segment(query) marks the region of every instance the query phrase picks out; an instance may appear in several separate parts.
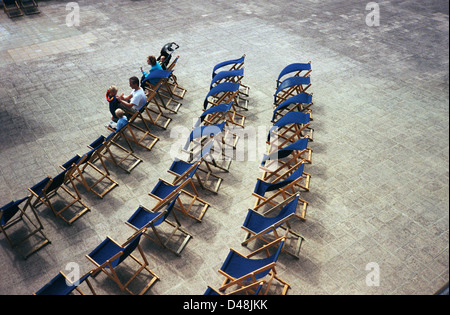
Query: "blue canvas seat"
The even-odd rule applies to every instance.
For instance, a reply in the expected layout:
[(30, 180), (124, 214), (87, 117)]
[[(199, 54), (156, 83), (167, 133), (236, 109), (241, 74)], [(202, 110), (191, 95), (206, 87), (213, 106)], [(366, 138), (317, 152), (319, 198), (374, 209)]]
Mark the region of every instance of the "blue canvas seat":
[[(69, 161), (63, 171), (54, 177), (48, 176), (38, 183), (27, 189), (32, 193), (30, 197), (33, 207), (43, 204), (50, 208), (56, 217), (60, 218), (68, 224), (70, 225), (91, 209), (83, 202), (80, 194), (73, 180), (76, 167), (74, 164)], [(57, 199), (65, 204), (65, 206), (61, 208), (54, 205), (53, 200), (60, 192), (65, 192)], [(76, 162), (82, 163), (86, 160), (80, 157), (76, 159)], [(75, 159), (71, 159), (73, 162)]]
[(168, 81), (167, 80), (166, 85), (167, 89), (170, 89), (170, 93), (175, 97), (181, 99), (183, 99), (187, 91), (185, 88), (181, 87), (179, 83), (178, 84), (178, 79), (176, 75), (174, 73), (174, 69), (180, 57), (178, 56), (177, 56), (172, 63), (168, 66), (166, 70), (172, 71)]
[[(180, 194), (177, 194), (169, 204), (166, 209), (159, 211), (152, 211), (141, 205), (125, 223), (136, 231), (139, 231), (145, 229), (146, 231), (143, 235), (154, 242), (177, 255), (180, 255), (183, 250), (192, 236), (181, 227), (181, 224), (173, 211), (175, 204), (178, 200)], [(170, 226), (170, 231), (161, 231), (158, 227), (163, 225)], [(171, 213), (176, 222), (171, 222), (168, 218)]]
[[(162, 179), (160, 179), (150, 193), (148, 194), (153, 198), (157, 200), (157, 204), (151, 210), (158, 209), (161, 205), (166, 203), (177, 195), (180, 194), (189, 198), (188, 206), (185, 206), (181, 201), (180, 197), (178, 198), (179, 202), (177, 207), (174, 208), (187, 216), (201, 222), (202, 219), (210, 205), (205, 201), (200, 198), (193, 182), (193, 177), (202, 161), (198, 161), (192, 165), (172, 183), (170, 183)], [(192, 189), (193, 193), (189, 192), (186, 190), (189, 185)], [(199, 212), (199, 214), (194, 214)]]
[[(243, 70), (246, 55), (244, 54), (241, 58), (223, 61), (213, 67), (212, 75), (213, 81), (219, 81), (218, 76), (221, 72), (234, 71)], [(250, 88), (246, 85), (243, 84), (240, 80), (238, 81), (234, 78), (228, 77), (228, 82), (239, 82), (240, 86), (239, 95), (241, 96), (248, 97)], [(226, 80), (221, 82), (227, 82)]]
[(201, 125), (206, 125), (217, 124), (221, 123), (225, 121), (227, 127), (231, 124), (244, 128), (245, 121), (246, 117), (243, 115), (233, 110), (232, 111), (233, 101), (228, 103), (223, 103), (209, 108), (205, 110), (194, 125), (195, 128)]
[(275, 122), (280, 119), (285, 115), (292, 112), (301, 112), (306, 113), (310, 115), (310, 118), (312, 112), (310, 108), (313, 104), (312, 99), (313, 95), (302, 92), (300, 93), (289, 97), (280, 104), (274, 108), (272, 119), (272, 122)]
[(289, 98), (298, 94), (306, 92), (311, 85), (311, 77), (289, 77), (282, 82), (278, 87), (274, 95), (274, 105), (277, 106), (281, 104)]
[[(12, 201), (0, 208), (0, 231), (6, 238), (10, 246), (26, 259), (31, 255), (35, 253), (47, 245), (51, 243), (43, 231), (44, 228), (35, 209), (31, 203), (31, 197), (25, 197), (16, 201)], [(20, 221), (21, 225), (17, 225)], [(11, 234), (9, 232), (11, 228)]]
[[(148, 107), (152, 105), (158, 108), (158, 112), (163, 109), (173, 113), (177, 113), (182, 104), (178, 99), (176, 99), (171, 89), (168, 85), (169, 78), (172, 76), (172, 70), (155, 70), (145, 77), (141, 84), (144, 88), (146, 90)], [(152, 84), (155, 80), (159, 83)]]
[[(275, 267), (280, 254), (285, 242), (285, 238), (283, 237), (267, 244), (247, 255), (244, 255), (230, 248), (230, 251), (219, 271), (225, 278), (219, 291), (224, 291), (229, 288), (236, 285), (242, 288), (247, 285), (253, 283), (259, 283), (266, 278), (270, 278), (265, 282), (268, 284), (265, 293), (268, 293), (272, 284), (273, 280), (277, 280), (283, 287), (281, 294), (285, 295), (290, 286), (288, 283), (278, 277)], [(258, 257), (264, 253), (265, 255), (264, 259)], [(270, 253), (271, 249), (276, 251), (274, 253)]]
[(59, 272), (57, 276), (56, 276), (39, 290), (32, 295), (43, 295), (60, 296), (69, 295), (75, 290), (82, 295), (86, 294), (80, 289), (80, 285), (86, 282), (92, 294), (96, 295), (95, 291), (89, 280), (91, 273), (87, 273), (80, 278), (76, 281), (72, 282), (68, 278), (63, 272)]
[[(149, 269), (149, 263), (139, 243), (144, 231), (140, 231), (128, 239), (125, 243), (121, 245), (109, 237), (108, 237), (90, 253), (85, 257), (95, 265), (95, 267), (91, 272), (94, 277), (101, 271), (114, 281), (118, 285), (120, 289), (134, 295), (134, 292), (129, 289), (128, 287), (135, 278), (143, 271), (147, 271), (149, 280), (144, 287), (138, 294), (141, 295), (145, 294), (159, 278), (153, 271)], [(128, 258), (130, 258), (139, 265), (137, 271), (130, 277), (128, 281), (124, 283), (119, 277), (115, 269), (117, 267)], [(132, 254), (137, 249), (140, 254), (142, 261)]]
[(21, 16), (23, 16), (23, 13), (19, 6), (18, 1), (16, 0), (3, 0), (3, 8), (5, 12), (9, 18), (13, 18)]
[(307, 138), (311, 141), (313, 141), (313, 135), (314, 129), (310, 127), (310, 115), (305, 113), (297, 112), (289, 112), (277, 121), (270, 129), (268, 135), (267, 144), (269, 145), (270, 151), (273, 151), (295, 142), (302, 138)]
[(237, 111), (236, 107), (239, 107), (248, 110), (248, 100), (245, 100), (238, 97), (239, 90), (240, 86), (240, 83), (227, 82), (223, 82), (213, 87), (207, 94), (204, 101), (203, 106), (204, 110), (210, 107), (225, 103), (233, 102), (232, 109), (233, 111)]
[[(300, 198), (300, 194), (296, 194), (262, 214), (251, 209), (249, 209), (245, 220), (243, 224), (242, 229), (247, 232), (244, 240), (241, 244), (246, 247), (249, 243), (258, 239), (266, 243), (270, 243), (274, 238), (277, 239), (284, 236), (288, 239), (293, 239), (295, 243), (292, 249), (288, 249), (288, 245), (287, 242), (282, 250), (299, 259), (299, 254), (304, 238), (292, 228), (291, 221), (301, 218), (296, 215), (297, 206)], [(274, 216), (268, 216), (273, 214), (273, 213), (278, 210), (278, 213)], [(284, 234), (282, 235), (277, 231), (283, 230)], [(267, 237), (270, 233), (271, 238)]]
[(312, 62), (307, 62), (309, 63), (293, 63), (286, 66), (280, 73), (277, 79), (277, 89), (279, 85), (283, 80), (285, 76), (289, 75), (290, 77), (295, 76), (305, 76), (303, 77), (309, 76), (312, 70), (311, 63)]

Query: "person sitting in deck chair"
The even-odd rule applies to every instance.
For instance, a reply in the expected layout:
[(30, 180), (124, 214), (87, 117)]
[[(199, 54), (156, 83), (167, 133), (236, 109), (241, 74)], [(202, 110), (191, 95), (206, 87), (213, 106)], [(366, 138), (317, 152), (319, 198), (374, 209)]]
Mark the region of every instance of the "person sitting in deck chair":
[(121, 107), (127, 112), (133, 112), (141, 110), (143, 106), (145, 106), (147, 102), (147, 99), (143, 89), (140, 86), (138, 78), (134, 76), (129, 79), (129, 83), (132, 90), (130, 95), (126, 96), (122, 93), (118, 98)]
[[(160, 63), (156, 60), (155, 56), (152, 55), (147, 58), (147, 62), (151, 67), (151, 68), (148, 73), (144, 71), (142, 67), (140, 69), (143, 75), (141, 81), (142, 82), (144, 81), (147, 76), (151, 73), (156, 70), (163, 70)], [(158, 79), (153, 79), (148, 82), (153, 85), (154, 85), (158, 83)]]

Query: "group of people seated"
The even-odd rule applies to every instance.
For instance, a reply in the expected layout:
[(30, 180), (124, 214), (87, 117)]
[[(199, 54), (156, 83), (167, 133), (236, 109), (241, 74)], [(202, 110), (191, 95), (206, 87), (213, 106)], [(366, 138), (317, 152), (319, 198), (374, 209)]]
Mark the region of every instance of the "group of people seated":
[[(147, 98), (143, 89), (140, 85), (140, 81), (138, 77), (134, 76), (129, 79), (129, 85), (132, 90), (130, 94), (126, 96), (122, 93), (118, 96), (118, 88), (114, 85), (110, 86), (106, 93), (106, 98), (109, 104), (109, 110), (111, 114), (111, 119), (109, 126), (115, 129), (119, 129), (128, 122), (128, 119), (126, 113), (130, 113), (141, 110), (143, 106), (145, 106), (147, 102)], [(140, 70), (142, 74), (141, 81), (144, 81), (149, 74), (157, 70), (163, 70), (163, 68), (165, 57), (161, 56), (158, 60), (152, 55), (147, 58), (148, 65), (151, 66), (149, 72), (145, 72), (141, 66)], [(153, 82), (150, 79), (149, 82), (153, 85), (157, 84), (157, 82)]]

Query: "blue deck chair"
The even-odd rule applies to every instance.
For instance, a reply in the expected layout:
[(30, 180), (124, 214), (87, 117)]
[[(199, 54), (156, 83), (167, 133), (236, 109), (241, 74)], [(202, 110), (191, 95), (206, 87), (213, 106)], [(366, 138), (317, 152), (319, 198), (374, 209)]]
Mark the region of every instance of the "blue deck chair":
[(244, 128), (245, 121), (246, 117), (243, 115), (232, 110), (233, 102), (223, 103), (206, 109), (198, 119), (194, 126), (195, 127), (202, 125), (218, 124), (225, 121), (227, 126), (231, 124)]
[(88, 146), (92, 149), (82, 156), (77, 154), (71, 159), (60, 166), (63, 170), (72, 169), (71, 178), (78, 181), (80, 183), (89, 191), (102, 198), (119, 184), (110, 176), (110, 173), (104, 161), (104, 159), (101, 153), (107, 144), (103, 140), (103, 136), (100, 136)]
[(313, 135), (314, 129), (310, 127), (310, 113), (307, 114), (299, 112), (290, 112), (285, 115), (276, 122), (270, 129), (268, 135), (267, 143), (269, 146), (271, 151), (278, 149), (295, 142), (302, 138), (309, 138), (310, 141), (313, 141)]
[(236, 107), (239, 107), (248, 110), (248, 101), (244, 99), (241, 105), (241, 100), (238, 96), (240, 84), (238, 83), (227, 82), (223, 82), (215, 86), (210, 90), (205, 98), (203, 105), (204, 110), (210, 107), (225, 103), (233, 102), (232, 110), (237, 112)]
[(33, 0), (18, 0), (18, 2), (22, 11), (27, 15), (38, 14), (40, 13), (39, 7), (37, 1)]
[[(266, 182), (258, 178), (255, 187), (254, 191), (252, 195), (257, 198), (255, 205), (253, 209), (257, 212), (265, 206), (276, 206), (279, 202), (275, 201), (280, 199), (285, 200), (291, 196), (298, 193), (298, 189), (295, 188), (303, 179), (303, 170), (304, 162), (298, 168), (294, 170), (290, 176), (282, 180), (275, 182)], [(298, 199), (301, 201), (301, 213), (300, 217), (305, 220), (308, 202), (302, 199)]]
[(81, 277), (79, 280), (72, 282), (61, 270), (56, 276), (44, 286), (39, 290), (32, 295), (41, 295), (62, 296), (69, 295), (75, 290), (82, 295), (86, 294), (78, 287), (85, 282), (88, 286), (92, 294), (96, 295), (95, 291), (89, 280), (91, 274), (90, 272)]
[(221, 83), (225, 82), (238, 83), (240, 84), (239, 89), (238, 95), (244, 97), (248, 97), (250, 88), (247, 86), (242, 84), (242, 80), (244, 76), (244, 70), (242, 67), (241, 69), (233, 70), (226, 70), (218, 72), (213, 78), (210, 84), (210, 89), (211, 89)]
[[(128, 173), (130, 173), (138, 164), (144, 161), (140, 157), (136, 155), (127, 137), (122, 134), (129, 128), (131, 128), (128, 121), (128, 123), (118, 130), (116, 129), (108, 128), (111, 132), (107, 137), (101, 136), (96, 140), (105, 142), (103, 150), (99, 150), (99, 154), (106, 160), (111, 163), (117, 166)], [(123, 144), (119, 143), (122, 138), (125, 143)], [(93, 148), (89, 146), (91, 149)]]
[[(221, 292), (237, 284), (241, 288), (249, 284), (255, 283), (259, 283), (269, 276), (269, 280), (266, 281), (268, 285), (265, 292), (267, 294), (271, 286), (274, 279), (283, 285), (282, 295), (285, 295), (290, 286), (288, 283), (278, 277), (275, 267), (280, 254), (285, 243), (285, 237), (282, 237), (268, 244), (267, 244), (247, 255), (241, 254), (235, 250), (231, 249), (225, 261), (219, 271), (225, 278), (223, 283), (219, 290)], [(262, 253), (266, 254), (266, 258), (256, 258), (255, 256), (261, 255)], [(277, 251), (271, 255), (270, 251), (273, 247)]]
[[(10, 246), (18, 252), (25, 259), (45, 246), (51, 243), (43, 231), (44, 228), (35, 210), (30, 201), (30, 197), (26, 197), (19, 200), (10, 202), (0, 208), (0, 230), (5, 236)], [(39, 239), (38, 243), (30, 246), (30, 239), (34, 236)], [(17, 228), (19, 222), (23, 222), (23, 228)], [(14, 231), (9, 235), (8, 229), (13, 228), (14, 226)], [(21, 234), (20, 238), (16, 236)]]
[(289, 98), (298, 94), (303, 93), (311, 86), (311, 77), (289, 77), (282, 82), (278, 87), (274, 95), (274, 105), (277, 106), (281, 104)]
[[(171, 89), (167, 85), (173, 71), (169, 70), (156, 70), (151, 73), (145, 78), (141, 84), (148, 91), (147, 98), (148, 105), (153, 104), (158, 107), (158, 112), (163, 109), (167, 110), (173, 113), (177, 113), (182, 104), (182, 103), (175, 99)], [(149, 83), (158, 79), (158, 83), (154, 85)]]
[[(145, 270), (149, 273), (150, 279), (142, 290), (137, 295), (144, 295), (159, 278), (149, 267), (148, 261), (139, 243), (143, 233), (142, 231), (132, 236), (128, 241), (121, 245), (109, 237), (108, 237), (90, 253), (85, 257), (96, 266), (91, 272), (94, 277), (101, 271), (105, 273), (110, 278), (118, 285), (121, 291), (125, 291), (133, 295), (136, 294), (128, 288), (131, 283), (139, 274)], [(129, 257), (140, 266), (128, 281), (124, 283), (120, 280), (115, 268), (118, 266)], [(143, 261), (140, 260), (132, 254), (137, 249), (139, 252)]]
[(207, 288), (203, 295), (219, 296), (226, 295), (259, 295), (265, 283), (265, 281), (259, 281), (261, 282), (256, 282), (251, 284), (227, 293), (225, 294), (209, 286)]
[(294, 63), (287, 66), (281, 71), (278, 77), (276, 82), (277, 82), (276, 86), (278, 89), (278, 87), (281, 83), (286, 75), (293, 76), (305, 76), (303, 77), (309, 76), (312, 70), (311, 63), (311, 61), (307, 63)]
[(179, 59), (179, 56), (177, 56), (172, 63), (168, 66), (166, 70), (172, 71), (172, 73), (169, 78), (169, 79), (166, 83), (168, 88), (171, 90), (171, 94), (176, 97), (182, 99), (183, 99), (187, 90), (179, 85), (177, 77), (174, 74), (174, 69)]
[[(179, 256), (193, 235), (190, 234), (181, 227), (181, 224), (173, 211), (176, 202), (180, 195), (179, 193), (170, 203), (166, 209), (158, 212), (152, 211), (141, 205), (125, 223), (136, 231), (139, 231), (145, 229), (146, 231), (143, 235), (164, 248)], [(164, 232), (158, 229), (163, 225), (170, 226), (171, 230), (168, 232)], [(174, 217), (175, 222), (168, 220), (170, 213)], [(177, 248), (174, 248), (174, 243)], [(175, 237), (177, 240), (173, 241)]]
[[(161, 205), (166, 203), (179, 194), (187, 196), (189, 199), (188, 206), (185, 206), (180, 197), (177, 198), (178, 203), (175, 208), (186, 216), (196, 220), (196, 221), (201, 222), (203, 217), (210, 205), (210, 204), (200, 198), (193, 182), (193, 177), (202, 161), (199, 161), (194, 164), (188, 169), (172, 183), (170, 183), (160, 178), (158, 182), (149, 194), (153, 198), (157, 200), (157, 204), (151, 210), (158, 209)], [(194, 193), (188, 192), (186, 189), (189, 184)]]
[[(69, 165), (55, 177), (49, 176), (28, 189), (31, 193), (30, 199), (34, 208), (42, 204), (50, 208), (56, 217), (60, 218), (65, 222), (70, 225), (91, 209), (83, 202), (80, 194), (73, 180), (73, 175), (76, 169), (75, 165)], [(65, 206), (61, 208), (54, 205), (53, 200), (56, 195), (58, 195), (61, 190), (66, 193), (57, 200), (64, 202)]]
[(15, 0), (3, 0), (3, 7), (5, 12), (9, 18), (13, 18), (21, 16), (23, 16), (23, 13), (19, 6), (18, 2)]
[[(168, 171), (171, 174), (175, 176), (175, 182), (181, 176), (187, 172), (193, 165), (199, 161), (205, 167), (198, 167), (196, 173), (193, 175), (196, 177), (198, 185), (202, 188), (217, 194), (223, 180), (224, 179), (214, 173), (211, 166), (219, 167), (214, 158), (211, 152), (214, 144), (214, 140), (212, 140), (197, 154), (193, 158), (188, 161), (182, 160), (177, 158), (173, 162)], [(202, 175), (198, 174), (202, 172)]]
[[(301, 195), (297, 194), (290, 197), (281, 203), (272, 208), (267, 211), (263, 215), (251, 209), (249, 209), (245, 220), (243, 224), (242, 229), (247, 232), (244, 240), (241, 244), (246, 247), (249, 243), (258, 239), (266, 243), (270, 243), (274, 238), (277, 239), (285, 235), (286, 240), (294, 238), (294, 243), (293, 250), (289, 249), (288, 248), (287, 240), (283, 250), (283, 251), (299, 259), (300, 248), (305, 238), (292, 229), (291, 221), (301, 218), (296, 215), (297, 206)], [(280, 209), (281, 209), (276, 216), (267, 216)], [(284, 234), (280, 236), (279, 230), (283, 230)], [(267, 235), (273, 234), (273, 236), (270, 240)]]
[[(217, 76), (219, 72), (226, 71), (231, 71), (240, 70), (244, 65), (246, 55), (245, 54), (240, 58), (231, 60), (227, 60), (222, 62), (218, 64), (213, 67), (212, 78), (216, 77)], [(241, 82), (239, 94), (248, 97), (250, 88)]]
[(311, 115), (311, 111), (310, 107), (313, 104), (312, 99), (312, 94), (303, 93), (303, 92), (296, 95), (290, 97), (277, 106), (274, 110), (272, 117), (272, 122), (275, 122), (282, 117), (288, 113), (293, 112), (300, 112), (307, 113)]

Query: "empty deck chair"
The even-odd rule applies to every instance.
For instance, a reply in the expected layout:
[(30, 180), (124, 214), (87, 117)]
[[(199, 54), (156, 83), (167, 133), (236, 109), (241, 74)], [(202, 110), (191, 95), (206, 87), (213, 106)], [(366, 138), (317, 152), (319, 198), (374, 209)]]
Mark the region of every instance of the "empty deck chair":
[(269, 130), (267, 143), (270, 149), (269, 152), (282, 148), (299, 140), (302, 138), (307, 138), (311, 141), (313, 141), (313, 135), (314, 129), (310, 127), (310, 119), (309, 114), (298, 112), (290, 112), (278, 120)]
[[(166, 203), (179, 194), (181, 195), (177, 199), (177, 204), (174, 208), (187, 216), (199, 222), (201, 222), (210, 204), (200, 198), (193, 182), (193, 177), (201, 162), (201, 160), (191, 166), (188, 170), (175, 181), (171, 183), (159, 178), (158, 182), (149, 194), (153, 198), (157, 200), (157, 204), (152, 209), (158, 209), (162, 204)], [(182, 195), (189, 197), (188, 205), (186, 207), (181, 198)], [(189, 185), (195, 193), (191, 193), (186, 190)]]
[(301, 190), (305, 191), (309, 191), (309, 187), (311, 176), (310, 174), (304, 171), (304, 166), (306, 161), (297, 157), (299, 156), (294, 156), (289, 160), (285, 162), (285, 161), (276, 160), (275, 167), (271, 169), (264, 168), (265, 172), (263, 174), (260, 179), (268, 183), (276, 183), (282, 181), (287, 178), (293, 173), (299, 169), (303, 170), (302, 171), (302, 179), (295, 184), (295, 188), (303, 189)]
[(214, 140), (213, 140), (201, 150), (200, 153), (193, 157), (190, 161), (186, 161), (181, 159), (175, 159), (169, 169), (168, 172), (175, 176), (175, 181), (179, 180), (179, 177), (186, 173), (197, 161), (201, 161), (201, 165), (204, 167), (198, 167), (194, 175), (196, 178), (198, 184), (201, 188), (217, 194), (223, 179), (219, 176), (213, 173), (211, 166), (219, 167), (211, 153), (214, 144)]
[(40, 12), (39, 7), (37, 1), (33, 0), (18, 0), (21, 9), (24, 13), (28, 15), (33, 14), (39, 14)]
[[(225, 277), (223, 284), (219, 289), (219, 291), (224, 291), (229, 288), (236, 285), (242, 288), (253, 283), (259, 283), (266, 278), (267, 287), (264, 294), (267, 294), (273, 284), (273, 280), (277, 280), (282, 286), (282, 295), (286, 294), (290, 286), (288, 283), (277, 276), (276, 267), (277, 261), (285, 242), (285, 238), (283, 237), (263, 246), (259, 249), (247, 255), (244, 255), (230, 248), (230, 251), (223, 265), (219, 270), (219, 273)], [(265, 254), (266, 258), (256, 258), (263, 254)], [(274, 249), (277, 251), (271, 254), (269, 249)]]
[[(150, 280), (146, 280), (146, 285), (137, 295), (144, 295), (159, 278), (149, 267), (149, 263), (139, 243), (142, 236), (143, 230), (133, 236), (123, 244), (121, 245), (109, 237), (108, 237), (90, 253), (85, 257), (96, 266), (91, 272), (94, 277), (101, 271), (103, 272), (118, 285), (121, 291), (125, 291), (133, 295), (136, 294), (128, 288), (132, 281), (145, 270), (148, 274)], [(140, 266), (136, 270), (128, 281), (124, 283), (120, 278), (115, 269), (125, 260), (129, 257)], [(132, 254), (137, 249), (139, 251), (142, 261)]]
[(102, 140), (104, 136), (101, 136), (88, 146), (92, 148), (92, 149), (82, 156), (78, 155), (78, 154), (68, 161), (60, 166), (61, 168), (65, 170), (73, 168), (73, 172), (71, 172), (71, 178), (81, 183), (84, 188), (101, 198), (114, 189), (119, 184), (110, 175), (109, 171), (105, 164), (104, 159), (101, 153), (107, 144)]
[[(270, 243), (274, 238), (277, 239), (283, 236), (286, 238), (286, 243), (283, 249), (283, 251), (299, 259), (299, 255), (304, 238), (300, 234), (293, 230), (291, 223), (294, 220), (298, 219), (296, 212), (297, 206), (299, 199), (299, 193), (290, 197), (281, 203), (272, 208), (267, 211), (263, 215), (253, 210), (249, 209), (245, 220), (243, 224), (242, 229), (247, 232), (244, 240), (241, 245), (246, 246), (251, 242), (257, 240), (261, 240), (266, 243)], [(293, 249), (288, 249), (288, 240), (293, 240), (294, 244)], [(277, 215), (269, 217), (274, 211), (281, 209)], [(268, 238), (268, 234), (273, 234), (272, 238)], [(278, 232), (279, 230), (283, 230), (283, 235)]]
[(210, 286), (208, 286), (204, 294), (205, 295), (219, 296), (224, 295), (259, 295), (260, 292), (265, 282), (266, 281), (262, 281), (260, 282), (256, 282), (233, 291), (228, 292), (225, 294), (215, 289)]
[(210, 85), (210, 89), (211, 89), (221, 83), (226, 82), (237, 83), (241, 83), (242, 79), (244, 76), (244, 69), (242, 68), (240, 69), (228, 71), (221, 71), (216, 74), (211, 81)]
[(276, 121), (288, 113), (293, 112), (300, 112), (307, 113), (311, 116), (312, 112), (310, 108), (313, 104), (312, 99), (312, 94), (302, 93), (290, 97), (275, 108), (273, 114), (272, 118), (272, 122)]
[[(257, 198), (253, 209), (258, 212), (267, 206), (276, 206), (282, 200), (288, 199), (289, 197), (298, 193), (298, 189), (296, 189), (297, 184), (303, 180), (303, 170), (304, 162), (301, 166), (294, 170), (290, 176), (285, 179), (275, 182), (266, 182), (258, 178), (253, 194), (252, 195)], [(308, 202), (302, 199), (299, 199), (300, 213), (299, 217), (305, 221)]]
[[(241, 69), (244, 65), (246, 55), (244, 54), (241, 58), (229, 60), (227, 60), (215, 65), (213, 68), (212, 74), (212, 78), (214, 78), (219, 72), (224, 71), (232, 71)], [(240, 91), (239, 93), (245, 96), (249, 96), (249, 92), (250, 88), (246, 85), (240, 84)]]
[[(167, 70), (156, 70), (151, 73), (143, 80), (141, 84), (148, 93), (147, 95), (148, 105), (152, 104), (160, 110), (163, 108), (173, 113), (177, 113), (182, 104), (182, 103), (176, 100), (175, 99), (171, 89), (168, 86), (168, 82), (171, 75), (173, 71)], [(151, 80), (158, 80), (158, 84), (150, 84)]]
[[(91, 209), (82, 201), (81, 196), (73, 180), (73, 174), (76, 169), (73, 165), (69, 165), (60, 173), (54, 177), (48, 176), (37, 184), (27, 189), (33, 194), (29, 197), (34, 200), (32, 203), (33, 207), (43, 204), (52, 210), (55, 216), (61, 219), (70, 225)], [(62, 208), (54, 204), (54, 197), (59, 195), (58, 201), (64, 204)], [(63, 195), (58, 193), (62, 191), (66, 193)]]
[(93, 295), (97, 295), (95, 291), (89, 280), (91, 273), (87, 273), (77, 280), (73, 282), (61, 271), (56, 276), (39, 290), (32, 295), (45, 295), (60, 296), (69, 295), (75, 290), (82, 295), (86, 294), (81, 290), (80, 285), (85, 282)]
[(3, 0), (3, 8), (5, 12), (9, 18), (13, 18), (21, 16), (23, 16), (23, 12), (21, 10), (19, 6), (18, 1), (14, 0)]
[[(4, 234), (10, 246), (20, 254), (25, 259), (45, 246), (51, 243), (43, 231), (44, 228), (35, 210), (30, 201), (30, 197), (26, 197), (19, 200), (10, 202), (0, 208), (0, 232)], [(38, 239), (38, 243), (36, 245), (34, 239), (31, 243), (31, 238)], [(11, 234), (8, 229), (14, 229)], [(15, 224), (20, 223), (24, 224), (20, 226)], [(20, 238), (16, 236), (20, 234)]]
[[(96, 140), (104, 143), (103, 150), (98, 151), (101, 156), (106, 160), (111, 163), (117, 166), (128, 173), (130, 173), (138, 164), (144, 161), (140, 157), (135, 154), (133, 149), (128, 138), (123, 135), (123, 132), (131, 128), (128, 121), (128, 123), (118, 130), (113, 130), (108, 137), (101, 136)], [(120, 139), (124, 139), (124, 144), (119, 143)], [(92, 149), (94, 147), (89, 147)], [(111, 130), (111, 128), (107, 128)]]
[[(143, 235), (164, 248), (179, 256), (192, 236), (182, 228), (180, 223), (174, 212), (172, 211), (179, 196), (179, 193), (170, 203), (168, 207), (162, 211), (157, 212), (149, 210), (143, 206), (140, 206), (135, 212), (125, 223), (136, 231), (145, 229), (146, 231)], [(170, 231), (161, 231), (159, 227), (163, 225), (170, 227)], [(175, 222), (168, 220), (170, 213), (174, 217)], [(176, 247), (174, 249), (174, 243)]]
[(194, 127), (197, 127), (203, 124), (204, 125), (218, 124), (224, 121), (226, 122), (226, 126), (230, 127), (230, 124), (244, 128), (245, 121), (246, 117), (243, 115), (232, 110), (233, 102), (224, 103), (217, 105), (205, 110), (204, 111), (195, 124)]
[(311, 61), (307, 63), (294, 63), (287, 66), (281, 71), (278, 77), (276, 82), (277, 82), (276, 86), (277, 88), (286, 77), (288, 74), (290, 77), (295, 76), (305, 76), (303, 77), (309, 76), (312, 71), (311, 65)]
[(210, 90), (205, 98), (203, 106), (204, 110), (210, 107), (225, 103), (233, 102), (232, 110), (237, 111), (237, 107), (244, 108), (242, 109), (248, 110), (248, 101), (244, 100), (242, 103), (238, 95), (240, 83), (224, 82), (217, 85)]
[(274, 105), (277, 106), (289, 98), (298, 94), (303, 93), (307, 91), (311, 85), (311, 77), (289, 77), (282, 82), (278, 87), (274, 95)]

